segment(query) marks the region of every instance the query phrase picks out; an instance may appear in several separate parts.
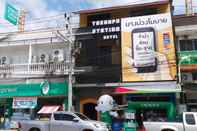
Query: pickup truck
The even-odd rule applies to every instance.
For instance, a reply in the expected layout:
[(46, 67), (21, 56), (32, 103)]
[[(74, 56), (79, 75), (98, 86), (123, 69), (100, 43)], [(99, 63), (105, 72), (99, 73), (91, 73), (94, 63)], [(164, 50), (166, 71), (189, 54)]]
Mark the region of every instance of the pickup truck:
[(36, 120), (25, 120), (19, 121), (20, 125), (20, 131), (109, 131), (109, 129), (106, 123), (91, 120), (87, 117), (82, 114), (75, 112), (58, 111), (53, 113), (52, 112), (50, 120), (46, 121)]
[(183, 121), (181, 122), (143, 122), (143, 123), (145, 127), (146, 131), (197, 131), (197, 112), (184, 112), (182, 117)]

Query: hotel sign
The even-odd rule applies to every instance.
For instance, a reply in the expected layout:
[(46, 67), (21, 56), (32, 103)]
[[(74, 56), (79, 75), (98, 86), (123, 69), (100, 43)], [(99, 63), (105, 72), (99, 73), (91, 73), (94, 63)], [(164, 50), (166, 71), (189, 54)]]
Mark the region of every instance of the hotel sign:
[(104, 20), (92, 21), (92, 32), (94, 35), (95, 33), (97, 37), (101, 37), (101, 39), (105, 40), (118, 39), (120, 36), (120, 21), (122, 20), (118, 19), (111, 19), (109, 20)]

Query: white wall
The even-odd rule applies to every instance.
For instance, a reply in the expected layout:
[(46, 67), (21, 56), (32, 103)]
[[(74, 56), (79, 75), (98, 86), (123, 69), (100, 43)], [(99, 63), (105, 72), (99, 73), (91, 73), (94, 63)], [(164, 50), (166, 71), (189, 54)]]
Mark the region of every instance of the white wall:
[(13, 46), (9, 47), (1, 47), (0, 50), (0, 58), (3, 56), (7, 56), (9, 58), (10, 62), (10, 64), (14, 64), (12, 63), (16, 64), (23, 63), (27, 63), (28, 61), (28, 46)]
[[(6, 39), (2, 41), (0, 41), (0, 58), (1, 60), (1, 56), (8, 56), (10, 59), (10, 64), (21, 64), (28, 63), (29, 55), (29, 46), (31, 43), (32, 47), (32, 54), (33, 56), (37, 56), (37, 59), (39, 59), (39, 56), (43, 53), (50, 55), (52, 55), (53, 50), (56, 49), (63, 49), (64, 51), (64, 56), (67, 57), (68, 57), (68, 50), (67, 52), (68, 43), (66, 46), (65, 43), (60, 38), (56, 37), (56, 33), (55, 35), (56, 30), (52, 29), (54, 30), (49, 29), (51, 30), (42, 30), (27, 32), (22, 33), (6, 34), (0, 34), (0, 38), (1, 38), (8, 35), (8, 39)], [(61, 33), (64, 34), (64, 31), (60, 29)], [(51, 40), (52, 36), (53, 37), (55, 41)]]

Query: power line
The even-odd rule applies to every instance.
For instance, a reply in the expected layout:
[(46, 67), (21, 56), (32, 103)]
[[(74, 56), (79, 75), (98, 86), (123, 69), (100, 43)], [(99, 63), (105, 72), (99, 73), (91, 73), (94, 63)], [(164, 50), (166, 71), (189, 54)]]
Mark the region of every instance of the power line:
[[(92, 57), (92, 59), (96, 59), (108, 56), (112, 56), (113, 53), (121, 54), (121, 51), (113, 51), (109, 54), (101, 55), (97, 57)], [(167, 59), (171, 61), (172, 61), (177, 59)]]
[[(84, 63), (82, 62), (93, 61), (95, 60), (96, 63), (100, 63), (97, 61), (99, 61), (106, 57), (108, 55), (102, 55), (104, 56), (97, 56), (90, 58), (84, 59), (86, 58), (82, 59), (80, 58), (79, 62)], [(158, 64), (157, 62), (157, 65), (176, 65), (176, 59), (168, 59), (165, 61), (157, 60)], [(111, 55), (112, 54), (109, 55), (110, 57)], [(121, 61), (120, 64), (122, 63)]]
[[(51, 16), (39, 18), (36, 18), (30, 21), (27, 21), (25, 25), (26, 26), (35, 24), (39, 23), (40, 24), (47, 22), (46, 23), (50, 22), (50, 23), (54, 22), (58, 23), (58, 21), (60, 22), (64, 22), (64, 17), (63, 13), (59, 13), (59, 14)], [(7, 28), (11, 27), (9, 28), (14, 28), (11, 24), (4, 22), (0, 22), (1, 25), (2, 23), (2, 25), (7, 27)], [(72, 18), (75, 19), (73, 18), (78, 18), (78, 17), (74, 15)], [(60, 18), (62, 17), (62, 21), (60, 21), (61, 19)], [(73, 24), (77, 24), (75, 23), (73, 22)]]
[[(94, 70), (94, 72), (103, 73), (108, 74), (112, 74), (112, 71), (118, 71), (127, 73), (128, 72), (132, 72), (131, 69), (132, 71), (133, 67), (121, 67), (121, 65), (118, 67), (109, 67), (111, 68), (104, 67), (101, 69), (102, 68)], [(162, 74), (169, 74), (168, 70), (167, 72), (162, 71)], [(158, 73), (153, 74), (156, 76), (160, 76), (160, 74)], [(175, 69), (176, 65), (171, 65), (171, 69), (173, 66)], [(170, 66), (168, 69), (170, 70)], [(86, 73), (88, 73), (87, 71)], [(89, 73), (91, 73), (90, 71)]]
[[(25, 24), (25, 27), (28, 28), (26, 31), (30, 30), (30, 31), (39, 29), (46, 29), (51, 28), (55, 27), (53, 28), (60, 27), (64, 27), (65, 25), (64, 21), (56, 21), (59, 20), (58, 16), (57, 18), (53, 18), (52, 20), (44, 19), (40, 19), (40, 18), (36, 20), (40, 20), (41, 21), (37, 21), (31, 22), (33, 21), (26, 22), (29, 24)], [(16, 29), (16, 27), (14, 27), (9, 24), (6, 25), (8, 26), (4, 25), (8, 28), (11, 29), (13, 29), (11, 28)], [(87, 33), (79, 33), (75, 35), (91, 34), (93, 33), (91, 32)], [(70, 26), (79, 26), (79, 23), (75, 23)], [(46, 23), (49, 25), (46, 26), (42, 26)], [(35, 24), (37, 23), (39, 23), (36, 27)], [(30, 29), (29, 29), (32, 25), (33, 29), (31, 27), (31, 30)], [(61, 15), (56, 15), (59, 16)], [(49, 18), (51, 17), (46, 17)]]
[[(63, 21), (63, 14), (65, 13), (62, 12), (60, 13), (59, 13), (55, 15), (51, 16), (43, 17), (32, 19), (29, 21), (27, 21), (25, 25), (26, 27), (31, 24), (31, 25), (39, 23), (39, 24), (43, 23), (47, 22), (46, 23), (50, 22), (55, 21), (58, 23), (56, 20), (61, 20), (59, 19), (61, 16)], [(11, 25), (6, 23), (2, 23), (1, 21), (1, 25), (2, 24), (8, 28), (8, 27), (13, 28), (15, 28)], [(78, 18), (78, 16), (76, 15), (71, 16), (74, 18)], [(141, 0), (137, 0), (139, 1), (131, 2), (134, 3), (141, 2)], [(74, 24), (78, 24), (80, 23), (76, 23)]]

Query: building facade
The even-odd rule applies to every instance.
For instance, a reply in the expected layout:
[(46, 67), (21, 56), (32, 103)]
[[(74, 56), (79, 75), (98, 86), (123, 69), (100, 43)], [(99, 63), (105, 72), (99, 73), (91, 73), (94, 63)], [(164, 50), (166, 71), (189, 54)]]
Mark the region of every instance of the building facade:
[(45, 107), (45, 110), (41, 110), (44, 114), (47, 109), (50, 113), (48, 106), (56, 107), (51, 110), (60, 110), (67, 109), (67, 104), (68, 86), (67, 82), (68, 70), (68, 44), (56, 35), (57, 30), (62, 33), (65, 33), (65, 30), (56, 28), (52, 29), (40, 30), (32, 31), (28, 31), (21, 33), (10, 33), (0, 34), (0, 77), (0, 98), (1, 96), (0, 104), (0, 108), (1, 116), (2, 118), (7, 110), (11, 114), (19, 111), (25, 114), (30, 114), (29, 117), (33, 117), (39, 110)]
[(186, 105), (185, 110), (187, 106), (187, 109), (190, 111), (196, 111), (197, 109), (196, 102), (197, 104), (197, 93), (195, 88), (196, 86), (196, 79), (197, 73), (196, 75), (197, 63), (196, 59), (197, 51), (196, 53), (197, 47), (197, 37), (196, 33), (197, 29), (197, 23), (196, 25), (197, 19), (197, 17), (195, 13), (194, 15), (188, 16), (184, 15), (174, 16), (173, 20), (174, 20), (175, 29), (176, 33), (177, 41), (177, 49), (179, 58), (179, 62), (178, 62), (180, 69), (180, 73), (179, 71), (181, 78), (180, 77), (181, 82), (183, 91), (182, 97), (182, 101), (183, 105)]
[[(82, 43), (82, 46), (80, 54), (76, 60), (76, 66), (83, 68), (87, 71), (76, 76), (76, 85), (79, 98), (78, 99), (79, 110), (88, 116), (93, 119), (98, 119), (98, 114), (95, 108), (97, 100), (101, 95), (106, 94), (112, 95), (113, 97), (119, 105), (127, 104), (128, 101), (143, 102), (153, 101), (154, 102), (168, 102), (174, 104), (174, 109), (177, 104), (177, 99), (179, 99), (179, 93), (180, 89), (177, 85), (176, 62), (174, 42), (174, 38), (171, 19), (171, 2), (166, 0), (156, 2), (140, 4), (136, 4), (89, 10), (84, 10), (77, 12), (80, 16), (80, 27), (76, 36), (76, 39)], [(147, 110), (145, 105), (142, 111), (147, 112), (153, 110), (158, 116), (163, 114), (167, 111), (159, 108), (155, 109), (154, 105), (148, 105), (151, 107)], [(143, 52), (144, 51), (151, 56), (143, 56), (144, 60), (139, 59)], [(135, 49), (142, 53), (134, 53)], [(152, 56), (152, 65), (149, 60), (151, 59)], [(160, 22), (165, 25), (159, 25)], [(153, 44), (151, 48), (149, 43)]]

